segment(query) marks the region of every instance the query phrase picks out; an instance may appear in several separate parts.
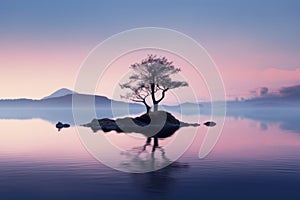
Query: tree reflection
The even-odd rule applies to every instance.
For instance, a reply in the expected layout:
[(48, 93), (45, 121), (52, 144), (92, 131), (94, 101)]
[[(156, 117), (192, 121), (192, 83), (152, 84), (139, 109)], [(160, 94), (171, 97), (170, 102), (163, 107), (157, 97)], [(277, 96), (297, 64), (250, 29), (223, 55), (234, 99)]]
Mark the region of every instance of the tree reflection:
[(157, 152), (156, 150), (155, 154), (152, 150), (154, 145), (153, 145), (146, 143), (145, 145), (137, 147), (135, 147), (128, 151), (123, 151), (119, 154), (125, 159), (122, 159), (120, 166), (126, 168), (127, 171), (131, 171), (136, 173), (143, 172), (152, 172), (169, 166), (172, 168), (179, 168), (186, 167), (186, 166), (172, 160), (168, 158), (167, 154), (164, 148), (162, 147), (156, 147)]
[(190, 166), (188, 164), (177, 161), (174, 162), (168, 158), (164, 148), (158, 147), (156, 153), (151, 152), (147, 150), (147, 147), (152, 145), (143, 145), (145, 146), (133, 148), (131, 151), (123, 152), (122, 154), (125, 158), (126, 162), (122, 162), (121, 165), (127, 169), (130, 169), (135, 172), (140, 171), (142, 172), (146, 169), (149, 173), (133, 173), (130, 175), (132, 178), (132, 184), (136, 187), (149, 195), (159, 195), (161, 198), (161, 195), (167, 194), (168, 190), (176, 181), (175, 175), (176, 177), (180, 171), (183, 172)]

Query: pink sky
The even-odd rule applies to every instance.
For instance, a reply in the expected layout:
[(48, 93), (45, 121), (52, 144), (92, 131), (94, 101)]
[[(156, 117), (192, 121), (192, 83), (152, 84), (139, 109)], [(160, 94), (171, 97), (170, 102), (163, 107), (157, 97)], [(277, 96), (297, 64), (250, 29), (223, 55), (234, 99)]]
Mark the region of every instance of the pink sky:
[[(41, 98), (51, 93), (60, 88), (65, 87), (73, 89), (77, 74), (83, 61), (93, 47), (98, 44), (86, 43), (80, 41), (76, 43), (65, 42), (64, 44), (52, 42), (43, 42), (27, 41), (23, 43), (17, 43), (7, 42), (0, 46), (0, 64), (1, 98), (18, 98), (22, 97), (31, 98)], [(204, 43), (205, 47), (217, 65), (224, 81), (226, 91), (228, 98), (241, 97), (249, 97), (250, 91), (264, 86), (274, 90), (284, 86), (299, 84), (300, 72), (300, 68), (286, 69), (281, 66), (297, 66), (299, 61), (297, 56), (279, 50), (275, 51), (268, 51), (262, 47), (255, 46), (249, 41), (238, 40), (241, 42), (230, 43), (230, 41), (209, 43)], [(110, 73), (104, 79), (116, 83), (120, 80), (112, 79), (111, 74), (122, 73), (127, 72), (131, 63), (138, 61), (145, 56), (140, 52), (137, 55), (131, 54), (131, 58), (122, 59), (114, 65), (111, 66)], [(190, 66), (186, 63), (175, 58), (175, 63), (181, 67), (182, 71), (182, 75), (187, 76), (187, 80), (193, 88), (198, 88), (196, 81), (200, 79), (194, 76)], [(209, 98), (205, 90), (205, 85), (198, 83), (200, 92), (197, 98), (200, 100)], [(112, 98), (115, 95), (110, 87), (105, 87), (97, 92)], [(173, 57), (166, 54), (171, 60)], [(176, 92), (185, 92), (182, 89)], [(146, 57), (148, 52), (144, 52)], [(173, 101), (171, 97), (169, 100)]]

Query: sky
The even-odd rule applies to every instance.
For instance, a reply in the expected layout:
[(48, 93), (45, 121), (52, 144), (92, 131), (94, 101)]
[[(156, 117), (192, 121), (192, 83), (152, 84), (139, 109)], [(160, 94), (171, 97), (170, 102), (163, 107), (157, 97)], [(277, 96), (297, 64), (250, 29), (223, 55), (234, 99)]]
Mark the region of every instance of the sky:
[[(28, 0), (24, 1), (10, 0), (0, 0), (0, 99), (25, 97), (38, 99), (49, 94), (62, 87), (73, 89), (80, 66), (91, 50), (98, 44), (112, 35), (129, 29), (141, 27), (162, 27), (177, 30), (192, 37), (206, 49), (218, 67), (223, 79), (228, 99), (253, 96), (253, 91), (259, 91), (261, 87), (267, 87), (271, 92), (280, 88), (300, 84), (300, 1), (282, 0), (273, 1), (269, 0), (226, 0), (202, 0), (142, 1), (138, 0), (118, 1), (114, 0), (104, 1), (48, 1)], [(111, 90), (101, 90), (101, 95), (112, 97)], [(119, 67), (130, 68), (127, 63)], [(183, 72), (186, 67), (181, 66)]]

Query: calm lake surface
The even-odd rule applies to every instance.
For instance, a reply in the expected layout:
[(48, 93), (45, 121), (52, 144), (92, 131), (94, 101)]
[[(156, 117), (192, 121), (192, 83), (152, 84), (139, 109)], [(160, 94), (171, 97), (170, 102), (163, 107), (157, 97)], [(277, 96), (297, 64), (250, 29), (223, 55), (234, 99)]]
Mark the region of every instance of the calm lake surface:
[[(176, 134), (187, 134), (191, 131), (197, 130), (196, 137), (193, 143), (180, 159), (164, 169), (150, 173), (138, 174), (120, 172), (110, 168), (99, 162), (86, 150), (77, 133), (77, 129), (86, 129), (88, 128), (71, 126), (58, 132), (53, 123), (42, 119), (0, 119), (0, 193), (1, 199), (108, 199), (181, 199), (185, 198), (200, 199), (300, 199), (300, 128), (287, 120), (259, 120), (235, 117), (227, 117), (221, 137), (211, 153), (203, 159), (198, 158), (199, 149), (208, 128), (201, 125), (198, 130), (193, 127), (183, 128)], [(109, 139), (131, 152), (130, 156), (125, 155), (126, 159), (132, 159), (136, 150), (143, 146), (144, 139), (132, 137), (127, 134), (106, 133)], [(154, 153), (157, 159), (167, 159), (170, 152), (159, 150)], [(173, 138), (169, 138), (160, 142), (161, 146), (167, 145)], [(150, 149), (142, 154), (147, 157), (152, 158)], [(94, 134), (90, 129), (90, 135), (105, 134), (100, 131)], [(135, 162), (136, 166), (143, 162)], [(122, 160), (113, 160), (118, 163)]]

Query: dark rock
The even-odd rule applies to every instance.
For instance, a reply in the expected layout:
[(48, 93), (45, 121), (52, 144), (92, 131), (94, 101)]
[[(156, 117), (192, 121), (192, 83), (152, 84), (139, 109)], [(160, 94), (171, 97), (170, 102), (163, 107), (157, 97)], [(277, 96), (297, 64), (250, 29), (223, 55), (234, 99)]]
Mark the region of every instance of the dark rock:
[(122, 131), (118, 126), (115, 120), (110, 119), (106, 118), (105, 118), (98, 120), (99, 125), (101, 129), (105, 132), (113, 131), (122, 132)]
[[(94, 132), (101, 130), (105, 132), (114, 131), (119, 132), (135, 132), (143, 134), (148, 137), (153, 137), (164, 138), (169, 137), (174, 134), (176, 130), (180, 129), (180, 121), (175, 118), (174, 116), (167, 112), (163, 111), (155, 111), (157, 112), (152, 112), (148, 114), (144, 114), (138, 117), (134, 118), (129, 118), (129, 117), (117, 119), (115, 120), (106, 118), (100, 119), (94, 119), (89, 123), (82, 126), (91, 127)], [(154, 126), (162, 126), (158, 133), (151, 135), (152, 133), (151, 129), (156, 127)], [(149, 125), (151, 126), (143, 129), (141, 128)], [(138, 126), (132, 126), (132, 122)], [(152, 118), (154, 122), (150, 125)], [(123, 130), (119, 127), (123, 127)]]
[(136, 125), (141, 126), (145, 126), (150, 124), (151, 122), (151, 120), (149, 114), (144, 114), (140, 116), (132, 119)]
[(207, 121), (209, 122), (205, 122), (204, 125), (211, 127), (215, 126), (216, 124), (216, 123), (212, 121)]
[[(144, 146), (144, 150), (150, 144), (152, 139), (154, 139), (154, 142), (152, 151), (153, 153), (157, 147), (158, 149), (158, 138), (166, 138), (172, 136), (180, 127), (197, 126), (201, 125), (197, 123), (189, 123), (181, 122), (177, 119), (171, 114), (167, 112), (163, 111), (154, 111), (156, 112), (151, 112), (147, 114), (144, 114), (138, 117), (133, 118), (127, 117), (123, 118), (119, 118), (115, 120), (107, 118), (99, 119), (93, 119), (90, 123), (83, 125), (83, 126), (92, 128), (91, 129), (95, 132), (99, 130), (103, 130), (104, 132), (115, 131), (119, 133), (123, 132), (126, 133), (131, 133), (133, 132), (142, 134), (148, 138)], [(206, 122), (205, 125), (209, 126), (213, 126), (216, 124), (213, 122)]]
[(63, 124), (63, 128), (69, 128), (70, 126), (70, 124)]
[(56, 128), (60, 129), (63, 128), (63, 123), (59, 122), (56, 124)]
[(62, 122), (58, 122), (56, 125), (56, 127), (58, 130), (59, 131), (63, 128), (69, 128), (70, 126), (70, 124), (63, 124)]

